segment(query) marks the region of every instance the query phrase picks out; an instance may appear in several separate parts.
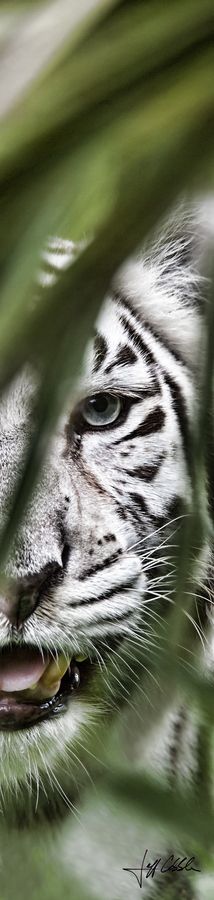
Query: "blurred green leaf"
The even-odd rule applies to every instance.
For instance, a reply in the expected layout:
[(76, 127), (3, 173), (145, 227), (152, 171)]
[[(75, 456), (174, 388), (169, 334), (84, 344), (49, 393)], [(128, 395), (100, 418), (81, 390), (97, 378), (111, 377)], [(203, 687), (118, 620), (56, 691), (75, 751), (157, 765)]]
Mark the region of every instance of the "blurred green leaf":
[(102, 776), (102, 786), (103, 802), (105, 802), (104, 796), (111, 791), (114, 797), (129, 808), (131, 814), (139, 816), (142, 820), (156, 820), (169, 834), (173, 832), (173, 837), (181, 837), (195, 845), (203, 847), (208, 850), (212, 849), (213, 841), (214, 813), (210, 802), (210, 806), (206, 799), (204, 804), (201, 797), (197, 797), (197, 791), (186, 787), (183, 791), (176, 788), (176, 792), (171, 788), (162, 783), (160, 779), (156, 779), (144, 774), (130, 774), (129, 770), (122, 771), (122, 767), (117, 770), (113, 770), (108, 774)]
[[(64, 403), (71, 395), (87, 338), (115, 270), (153, 230), (182, 194), (213, 188), (214, 117), (213, 40), (214, 25), (212, 0), (185, 0), (138, 2), (105, 2), (71, 41), (69, 35), (63, 47), (28, 88), (26, 95), (2, 122), (0, 157), (1, 225), (0, 383), (2, 391), (26, 363), (39, 367), (40, 381), (34, 408), (36, 426), (11, 505), (10, 516), (1, 535), (1, 567), (39, 476), (51, 436)], [(104, 802), (109, 796), (133, 815), (189, 840), (205, 855), (211, 850), (214, 816), (210, 791), (213, 763), (213, 677), (204, 675), (196, 647), (197, 637), (185, 614), (191, 612), (192, 600), (187, 598), (186, 582), (192, 572), (192, 550), (201, 546), (207, 531), (204, 501), (210, 409), (212, 405), (214, 310), (212, 297), (208, 303), (206, 365), (202, 374), (200, 415), (192, 436), (191, 476), (194, 488), (192, 510), (181, 532), (180, 555), (177, 561), (177, 602), (164, 625), (162, 616), (157, 623), (154, 645), (137, 648), (130, 668), (130, 647), (126, 643), (120, 656), (120, 677), (116, 694), (122, 710), (118, 717), (116, 711), (88, 734), (85, 758)], [(125, 727), (132, 736), (148, 735), (169, 704), (177, 695), (196, 711), (199, 730), (200, 786), (185, 790), (169, 788), (163, 781), (123, 768), (121, 746)], [(56, 871), (49, 846), (43, 848), (43, 836), (20, 834), (2, 842), (3, 859), (2, 900), (22, 894), (22, 871), (17, 879), (20, 853), (28, 854), (24, 895), (42, 896), (47, 900), (69, 895), (71, 881)], [(38, 291), (35, 282), (41, 248), (49, 235), (57, 232), (79, 238), (89, 237), (88, 245), (51, 291)], [(104, 698), (108, 709), (109, 691), (103, 675), (98, 673), (93, 688), (94, 696)], [(72, 900), (84, 900), (85, 886), (72, 881)], [(109, 678), (115, 686), (115, 656), (109, 664)], [(16, 865), (8, 878), (9, 861), (13, 852)], [(210, 852), (205, 863), (210, 866)]]

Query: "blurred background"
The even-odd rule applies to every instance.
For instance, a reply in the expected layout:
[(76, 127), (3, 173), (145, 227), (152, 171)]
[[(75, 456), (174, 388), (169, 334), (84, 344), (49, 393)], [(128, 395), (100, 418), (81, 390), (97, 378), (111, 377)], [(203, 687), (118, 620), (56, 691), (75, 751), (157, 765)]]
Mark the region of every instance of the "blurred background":
[[(43, 380), (38, 393), (38, 427), (13, 499), (10, 521), (2, 532), (0, 554), (1, 566), (41, 469), (44, 454), (69, 388), (76, 376), (84, 346), (113, 273), (122, 262), (151, 232), (179, 197), (213, 190), (213, 112), (214, 102), (213, 43), (214, 21), (212, 0), (162, 0), (80, 0), (55, 0), (51, 2), (0, 2), (0, 104), (1, 126), (0, 163), (1, 217), (0, 264), (1, 291), (0, 312), (0, 379), (2, 392), (24, 363), (32, 363), (39, 354), (43, 364)], [(78, 807), (58, 829), (52, 823), (23, 831), (1, 825), (0, 838), (1, 870), (1, 900), (9, 900), (12, 896), (45, 900), (102, 900), (134, 900), (141, 894), (137, 882), (121, 870), (142, 856), (142, 845), (152, 847), (157, 827), (161, 849), (172, 836), (178, 847), (182, 835), (188, 843), (189, 854), (199, 854), (202, 873), (195, 880), (194, 896), (210, 900), (214, 895), (212, 848), (214, 817), (211, 792), (213, 761), (213, 686), (196, 667), (181, 666), (169, 625), (167, 648), (154, 663), (154, 681), (144, 682), (145, 697), (135, 689), (133, 708), (127, 712), (125, 725), (129, 741), (141, 739), (142, 723), (148, 734), (161, 707), (163, 714), (170, 694), (179, 692), (196, 711), (203, 749), (203, 793), (198, 787), (186, 794), (167, 786), (157, 771), (155, 779), (121, 759), (120, 721), (103, 728), (90, 745), (88, 760), (89, 775), (87, 791), (80, 795)], [(207, 369), (202, 378), (202, 416), (196, 426), (197, 439), (194, 444), (195, 499), (189, 531), (183, 536), (182, 559), (178, 573), (178, 588), (184, 601), (184, 578), (196, 533), (204, 537), (203, 502), (204, 469), (213, 359), (213, 303), (208, 304)], [(90, 244), (56, 286), (34, 302), (36, 278), (42, 248), (51, 233), (81, 241), (90, 236)], [(164, 886), (163, 900), (174, 900), (174, 884)], [(190, 631), (183, 636), (188, 647)]]

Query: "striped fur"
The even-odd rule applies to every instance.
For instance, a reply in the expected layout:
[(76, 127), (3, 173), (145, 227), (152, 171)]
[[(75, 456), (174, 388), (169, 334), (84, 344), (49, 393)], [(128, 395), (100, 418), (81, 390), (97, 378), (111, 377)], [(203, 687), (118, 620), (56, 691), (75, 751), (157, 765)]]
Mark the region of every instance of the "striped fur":
[[(197, 406), (197, 358), (203, 351), (203, 280), (197, 268), (197, 240), (203, 218), (212, 225), (212, 216), (205, 216), (204, 207), (185, 217), (185, 230), (180, 211), (147, 248), (126, 264), (116, 276), (96, 322), (95, 332), (87, 347), (77, 390), (78, 402), (71, 401), (68, 415), (63, 416), (53, 440), (41, 481), (19, 533), (15, 549), (7, 565), (7, 572), (21, 582), (38, 573), (53, 562), (60, 570), (61, 576), (44, 589), (38, 607), (23, 627), (22, 642), (45, 647), (55, 655), (61, 648), (70, 655), (85, 652), (102, 666), (112, 639), (130, 639), (130, 659), (134, 652), (134, 644), (139, 638), (139, 613), (144, 610), (144, 637), (152, 640), (155, 619), (150, 618), (160, 600), (162, 617), (167, 614), (173, 594), (170, 564), (164, 585), (161, 575), (161, 529), (167, 528), (166, 535), (174, 537), (183, 508), (188, 512), (192, 496), (190, 457), (190, 433)], [(0, 734), (0, 746), (5, 759), (0, 777), (3, 798), (11, 784), (19, 791), (30, 778), (37, 783), (47, 776), (48, 794), (52, 792), (51, 777), (61, 759), (67, 767), (71, 748), (78, 756), (78, 742), (86, 728), (102, 712), (102, 697), (97, 707), (92, 695), (77, 699), (62, 718), (13, 735)], [(22, 458), (30, 428), (29, 405), (34, 387), (24, 371), (10, 389), (0, 411), (2, 442), (0, 501), (3, 514), (10, 486)], [(44, 288), (51, 286), (84, 248), (54, 237), (44, 251), (39, 283)], [(102, 393), (123, 399), (119, 418), (105, 427), (86, 427), (81, 411), (83, 398)], [(206, 580), (211, 558), (211, 547), (206, 544), (198, 562), (198, 578)], [(10, 627), (2, 615), (0, 619), (0, 647), (10, 642)], [(179, 758), (179, 748), (171, 753), (174, 761)], [(117, 692), (116, 675), (113, 690)]]

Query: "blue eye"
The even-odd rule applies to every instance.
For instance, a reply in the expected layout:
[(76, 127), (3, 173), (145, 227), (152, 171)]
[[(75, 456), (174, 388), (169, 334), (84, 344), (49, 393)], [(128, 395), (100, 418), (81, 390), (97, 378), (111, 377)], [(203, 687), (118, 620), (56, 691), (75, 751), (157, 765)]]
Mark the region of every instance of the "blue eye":
[(83, 419), (92, 427), (104, 427), (114, 422), (118, 419), (122, 405), (121, 399), (107, 393), (101, 393), (85, 399), (81, 406), (81, 411)]

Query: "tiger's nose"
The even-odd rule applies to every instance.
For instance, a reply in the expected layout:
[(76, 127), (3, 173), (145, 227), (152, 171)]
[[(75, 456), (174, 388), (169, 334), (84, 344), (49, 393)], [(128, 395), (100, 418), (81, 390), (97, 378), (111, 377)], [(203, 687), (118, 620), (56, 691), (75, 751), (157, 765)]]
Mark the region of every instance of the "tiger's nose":
[(31, 616), (39, 604), (42, 597), (48, 590), (52, 586), (57, 583), (62, 573), (63, 565), (61, 566), (54, 561), (46, 566), (39, 573), (29, 577), (30, 579), (18, 580), (16, 586), (11, 587), (6, 594), (0, 594), (0, 612), (9, 623), (19, 629)]
[(10, 624), (16, 627), (17, 629), (21, 627), (24, 622), (31, 616), (35, 609), (37, 605), (37, 597), (35, 592), (27, 595), (19, 596), (12, 598), (0, 595), (0, 611)]

